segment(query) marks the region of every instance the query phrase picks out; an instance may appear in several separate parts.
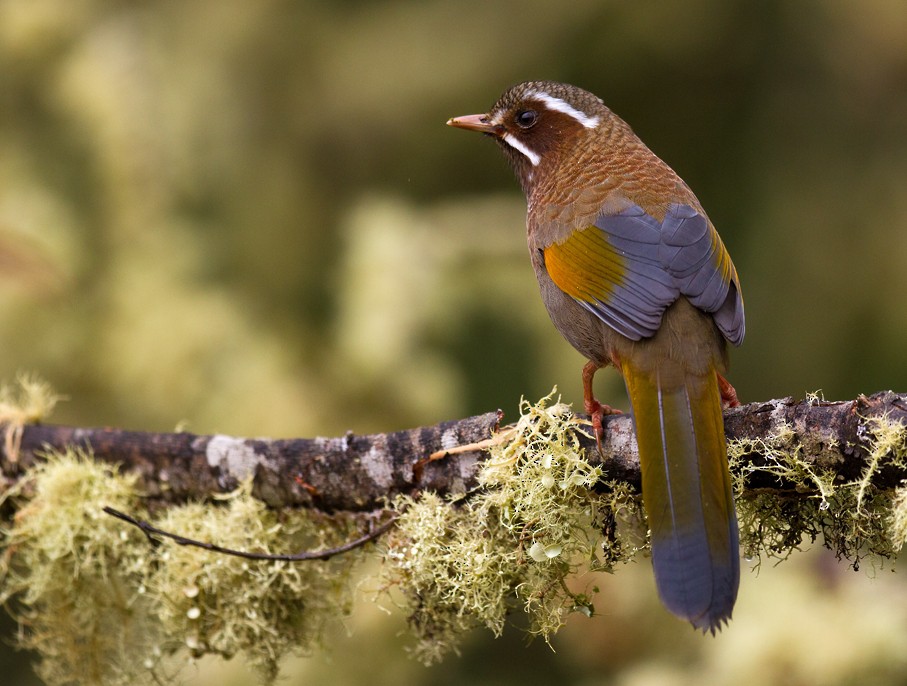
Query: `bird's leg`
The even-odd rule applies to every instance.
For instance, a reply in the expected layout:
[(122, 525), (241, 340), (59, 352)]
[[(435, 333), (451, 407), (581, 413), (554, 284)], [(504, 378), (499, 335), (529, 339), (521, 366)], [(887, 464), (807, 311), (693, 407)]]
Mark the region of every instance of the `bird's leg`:
[(602, 452), (603, 425), (603, 415), (622, 414), (621, 411), (601, 403), (594, 397), (593, 386), (593, 380), (595, 373), (604, 365), (590, 360), (583, 368), (582, 374), (585, 412), (590, 415), (593, 429), (599, 451)]
[(738, 398), (736, 391), (732, 385), (718, 372), (717, 377), (722, 403), (725, 408), (734, 407), (739, 407), (741, 403)]

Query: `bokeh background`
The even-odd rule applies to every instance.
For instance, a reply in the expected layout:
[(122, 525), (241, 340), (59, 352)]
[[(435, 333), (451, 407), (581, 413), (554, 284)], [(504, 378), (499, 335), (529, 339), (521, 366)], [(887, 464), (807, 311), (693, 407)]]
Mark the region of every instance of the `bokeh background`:
[[(907, 385), (905, 282), (907, 261), (907, 12), (901, 0), (805, 1), (686, 0), (672, 3), (532, 0), (261, 1), (0, 0), (0, 378), (11, 380), (19, 370), (36, 371), (69, 398), (53, 418), (65, 423), (250, 435), (303, 436), (398, 429), (500, 408), (513, 418), (521, 395), (537, 400), (557, 384), (566, 401), (581, 401), (580, 358), (548, 323), (526, 256), (523, 197), (493, 143), (443, 126), (449, 116), (485, 111), (507, 85), (532, 78), (574, 82), (600, 95), (692, 186), (721, 232), (741, 274), (748, 314), (747, 341), (733, 354), (731, 378), (744, 402), (817, 390), (830, 400)], [(287, 662), (285, 683), (396, 684), (900, 684), (907, 679), (907, 585), (890, 563), (851, 568), (816, 550), (745, 576), (732, 627), (715, 639), (701, 637), (660, 610), (645, 560), (599, 580), (598, 618), (572, 620), (550, 648), (512, 628), (498, 641), (479, 631), (446, 663), (428, 670), (405, 656), (402, 618), (380, 612), (368, 599), (330, 641), (332, 653)], [(186, 674), (188, 684), (247, 684), (251, 678), (239, 661), (204, 661)], [(4, 683), (30, 684), (29, 657), (8, 647), (15, 629), (4, 618), (0, 665)], [(626, 403), (617, 375), (602, 373), (598, 382), (601, 398), (620, 406)]]

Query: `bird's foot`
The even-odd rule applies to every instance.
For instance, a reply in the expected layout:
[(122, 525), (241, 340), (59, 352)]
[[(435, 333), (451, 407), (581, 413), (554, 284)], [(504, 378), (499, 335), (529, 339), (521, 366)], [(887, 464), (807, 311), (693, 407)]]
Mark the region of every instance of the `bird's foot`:
[(603, 417), (607, 415), (618, 415), (624, 413), (620, 410), (599, 402), (598, 400), (593, 397), (590, 399), (584, 399), (584, 408), (586, 413), (590, 415), (593, 431), (596, 441), (599, 453), (603, 453), (602, 442), (604, 436), (603, 423)]
[(735, 388), (719, 373), (717, 377), (722, 403), (724, 408), (739, 407), (741, 404), (737, 396)]
[[(600, 455), (602, 454), (603, 422), (604, 415), (622, 414), (621, 411), (599, 402), (594, 396), (592, 387), (594, 374), (604, 363), (589, 360), (582, 370), (584, 406), (585, 412), (590, 415), (594, 434)], [(619, 361), (616, 356), (612, 356), (612, 363), (619, 367)]]

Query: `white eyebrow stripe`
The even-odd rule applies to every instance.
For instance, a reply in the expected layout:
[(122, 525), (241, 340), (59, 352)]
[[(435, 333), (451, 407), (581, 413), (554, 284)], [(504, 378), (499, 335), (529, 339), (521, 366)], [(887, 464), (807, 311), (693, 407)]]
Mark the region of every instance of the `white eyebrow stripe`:
[(542, 91), (531, 91), (526, 94), (527, 98), (531, 97), (542, 102), (551, 110), (560, 112), (572, 117), (576, 120), (583, 126), (590, 129), (597, 127), (600, 122), (599, 117), (595, 116), (591, 117), (573, 107), (561, 99), (552, 96)]
[(541, 159), (539, 155), (533, 151), (511, 134), (507, 133), (502, 138), (506, 143), (527, 157), (533, 166), (537, 166)]

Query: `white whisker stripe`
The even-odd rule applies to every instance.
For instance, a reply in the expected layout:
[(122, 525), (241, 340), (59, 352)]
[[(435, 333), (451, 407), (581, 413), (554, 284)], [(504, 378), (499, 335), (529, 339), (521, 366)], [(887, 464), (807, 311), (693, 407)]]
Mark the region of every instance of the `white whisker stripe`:
[(541, 159), (539, 155), (530, 149), (512, 134), (507, 133), (501, 138), (510, 146), (524, 155), (530, 161), (533, 166), (537, 166)]
[(541, 91), (532, 91), (526, 94), (526, 98), (533, 98), (542, 102), (551, 110), (560, 112), (572, 117), (576, 120), (583, 126), (590, 129), (597, 127), (600, 122), (599, 116), (590, 116), (576, 109), (564, 101)]

